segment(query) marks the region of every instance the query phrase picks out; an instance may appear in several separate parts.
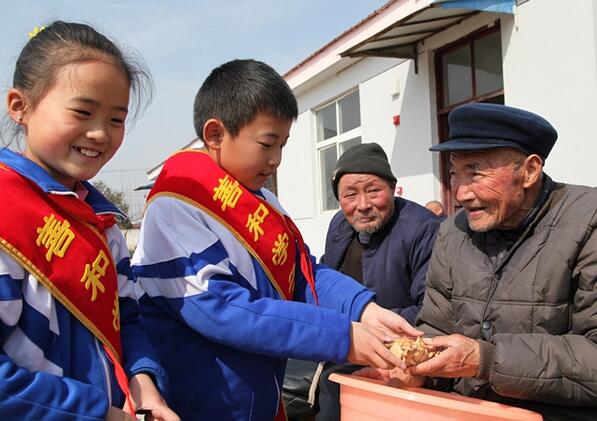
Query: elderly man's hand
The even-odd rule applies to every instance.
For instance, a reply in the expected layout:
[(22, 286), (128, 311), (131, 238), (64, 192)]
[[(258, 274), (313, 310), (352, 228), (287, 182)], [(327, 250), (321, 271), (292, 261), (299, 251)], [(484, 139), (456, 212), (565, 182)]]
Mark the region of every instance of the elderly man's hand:
[(409, 324), (404, 318), (393, 312), (383, 308), (372, 302), (365, 307), (361, 319), (362, 323), (369, 325), (384, 332), (390, 336), (386, 341), (390, 341), (394, 339), (398, 336), (420, 336), (424, 333), (416, 329)]
[(414, 375), (420, 375), (434, 377), (446, 377), (450, 378), (461, 377), (473, 377), (478, 373), (480, 356), (480, 347), (477, 341), (459, 334), (444, 336), (439, 336), (423, 340), (429, 345), (444, 350), (428, 361), (409, 368), (410, 373)]
[(415, 376), (410, 373), (409, 372), (397, 367), (389, 370), (370, 367), (366, 367), (351, 373), (354, 375), (369, 378), (380, 380), (391, 386), (398, 387), (422, 387), (425, 381), (425, 377), (419, 376)]

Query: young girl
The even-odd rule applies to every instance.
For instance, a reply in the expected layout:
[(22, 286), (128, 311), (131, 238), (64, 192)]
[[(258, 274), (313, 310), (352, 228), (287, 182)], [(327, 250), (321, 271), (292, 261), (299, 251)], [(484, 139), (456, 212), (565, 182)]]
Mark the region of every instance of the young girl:
[(13, 84), (7, 95), (8, 116), (22, 129), (25, 144), (22, 154), (0, 149), (0, 345), (0, 411), (3, 419), (69, 420), (80, 419), (132, 420), (132, 411), (144, 412), (154, 419), (179, 420), (167, 406), (159, 393), (165, 385), (165, 374), (137, 322), (137, 308), (126, 243), (115, 222), (115, 216), (122, 216), (120, 211), (87, 182), (107, 163), (122, 143), (129, 104), (129, 92), (139, 93), (147, 73), (131, 63), (111, 41), (87, 25), (57, 21), (34, 36), (26, 45), (17, 60)]

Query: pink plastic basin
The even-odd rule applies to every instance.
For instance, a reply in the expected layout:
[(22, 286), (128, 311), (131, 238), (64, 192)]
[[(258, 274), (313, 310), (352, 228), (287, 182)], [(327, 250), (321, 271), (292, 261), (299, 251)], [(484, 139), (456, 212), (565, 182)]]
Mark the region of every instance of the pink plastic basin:
[(350, 375), (332, 374), (329, 379), (340, 384), (341, 421), (401, 420), (406, 421), (414, 420), (435, 421), (455, 420), (478, 421), (516, 420), (523, 421), (543, 421), (542, 415), (532, 411), (488, 401), (466, 397), (460, 395), (418, 388), (398, 388), (387, 386), (380, 381)]

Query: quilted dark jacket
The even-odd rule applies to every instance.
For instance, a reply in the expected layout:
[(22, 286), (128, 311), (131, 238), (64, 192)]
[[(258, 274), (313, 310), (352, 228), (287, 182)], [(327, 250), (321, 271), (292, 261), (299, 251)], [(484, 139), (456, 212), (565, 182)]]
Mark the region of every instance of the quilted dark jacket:
[(462, 394), (522, 406), (542, 413), (546, 419), (576, 420), (581, 419), (597, 419), (597, 233), (597, 189), (556, 183), (546, 202), (512, 247), (493, 263), (485, 251), (487, 234), (472, 232), (468, 227), (465, 214), (461, 212), (447, 220), (441, 227), (429, 266), (424, 303), (417, 322), (424, 331), (431, 333), (458, 333), (494, 344), (494, 360), (489, 369), (489, 381), (473, 378), (457, 379), (452, 388)]

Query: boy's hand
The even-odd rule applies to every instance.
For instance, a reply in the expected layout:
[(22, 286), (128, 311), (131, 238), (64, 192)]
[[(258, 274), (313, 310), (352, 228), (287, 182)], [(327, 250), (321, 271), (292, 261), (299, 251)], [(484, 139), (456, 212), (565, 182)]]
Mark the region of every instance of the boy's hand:
[(393, 369), (387, 370), (370, 367), (366, 367), (352, 373), (353, 375), (380, 380), (391, 386), (398, 387), (422, 387), (425, 381), (425, 377), (421, 376), (415, 376), (397, 367)]
[(385, 333), (371, 326), (367, 326), (362, 323), (356, 322), (351, 322), (351, 340), (349, 353), (347, 358), (351, 363), (389, 369), (398, 366), (404, 368), (404, 363), (385, 346), (384, 341), (389, 338)]
[(169, 408), (157, 389), (149, 375), (141, 373), (132, 377), (129, 382), (130, 394), (135, 410), (144, 413), (146, 421), (180, 421), (180, 418)]
[(422, 375), (436, 377), (446, 377), (450, 378), (459, 377), (472, 377), (478, 374), (480, 359), (480, 346), (477, 341), (459, 334), (454, 334), (446, 336), (439, 336), (432, 338), (424, 338), (426, 344), (439, 348), (444, 348), (443, 351), (431, 359), (415, 366), (409, 367), (409, 371), (415, 375)]
[(361, 322), (381, 330), (390, 336), (388, 342), (394, 339), (398, 336), (419, 336), (423, 335), (423, 332), (416, 329), (409, 324), (404, 318), (393, 312), (383, 308), (371, 301), (365, 308), (361, 317)]
[(105, 421), (137, 421), (133, 417), (121, 409), (120, 409), (116, 407), (110, 406), (106, 415)]

